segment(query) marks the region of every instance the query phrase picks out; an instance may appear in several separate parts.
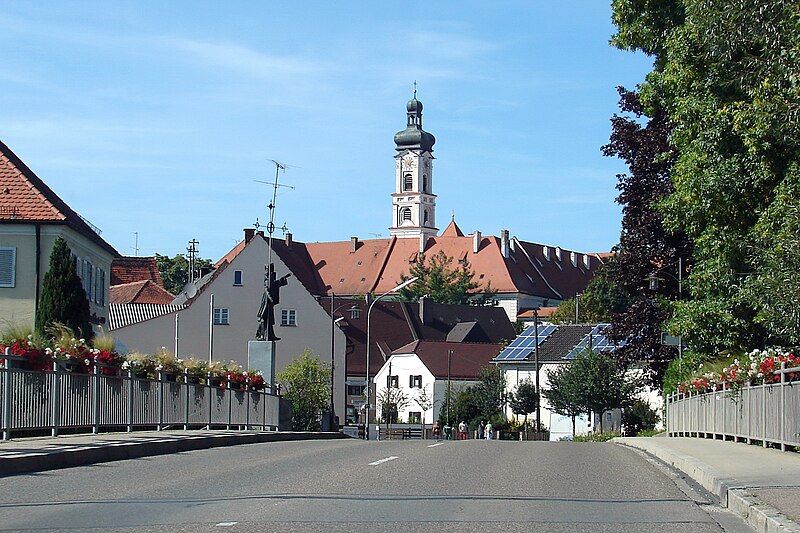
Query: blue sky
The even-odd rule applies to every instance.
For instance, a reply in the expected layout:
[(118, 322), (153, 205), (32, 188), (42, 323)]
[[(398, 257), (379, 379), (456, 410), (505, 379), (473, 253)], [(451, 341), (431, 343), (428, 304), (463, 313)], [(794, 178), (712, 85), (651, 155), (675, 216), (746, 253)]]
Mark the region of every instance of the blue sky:
[(618, 51), (607, 44), (613, 30), (608, 2), (338, 2), (110, 3), (4, 2), (0, 18), (0, 45), (5, 55), (0, 80), (0, 137), (75, 209), (103, 230), (103, 236), (123, 254), (133, 254), (134, 231), (139, 233), (140, 255), (181, 253), (191, 238), (199, 239), (201, 255), (216, 259), (241, 238), (242, 228), (266, 219), (267, 187), (254, 181), (272, 177), (271, 157), (293, 165), (280, 179), (297, 187), (280, 195), (276, 223), (286, 223), (298, 241), (324, 241), (388, 234), (393, 177), (393, 133), (403, 128), (413, 80), (418, 80), (426, 130), (436, 135), (434, 179), (439, 227), (444, 228), (453, 210), (462, 230), (496, 234), (504, 227), (523, 239), (587, 251), (608, 250), (619, 238), (620, 208), (614, 203), (616, 174), (625, 170), (621, 162), (601, 156), (617, 101), (616, 86), (640, 83), (651, 62), (644, 56)]

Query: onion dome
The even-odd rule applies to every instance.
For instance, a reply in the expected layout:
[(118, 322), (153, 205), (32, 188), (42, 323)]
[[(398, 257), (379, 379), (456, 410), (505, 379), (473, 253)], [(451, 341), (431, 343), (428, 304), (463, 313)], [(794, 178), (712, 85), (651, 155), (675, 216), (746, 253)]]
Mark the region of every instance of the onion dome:
[(422, 129), (422, 116), (423, 104), (414, 96), (407, 104), (407, 125), (406, 129), (396, 133), (394, 139), (397, 151), (412, 150), (426, 151), (431, 152), (432, 148), (435, 143), (435, 137)]

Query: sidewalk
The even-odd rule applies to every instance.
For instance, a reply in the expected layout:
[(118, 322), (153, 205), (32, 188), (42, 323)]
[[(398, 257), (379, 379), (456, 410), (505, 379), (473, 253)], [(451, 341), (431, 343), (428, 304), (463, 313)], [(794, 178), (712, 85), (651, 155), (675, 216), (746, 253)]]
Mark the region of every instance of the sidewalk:
[(637, 448), (654, 456), (682, 471), (718, 497), (722, 504), (737, 512), (758, 531), (785, 531), (800, 532), (800, 454), (727, 441), (696, 438), (659, 437), (639, 438), (622, 437), (614, 439), (615, 443)]
[(83, 434), (58, 437), (25, 438), (8, 441), (0, 441), (0, 476), (64, 468), (90, 464), (218, 447), (267, 442), (348, 438), (340, 432), (268, 432), (246, 431), (209, 431), (196, 430), (192, 431), (147, 431), (124, 433)]

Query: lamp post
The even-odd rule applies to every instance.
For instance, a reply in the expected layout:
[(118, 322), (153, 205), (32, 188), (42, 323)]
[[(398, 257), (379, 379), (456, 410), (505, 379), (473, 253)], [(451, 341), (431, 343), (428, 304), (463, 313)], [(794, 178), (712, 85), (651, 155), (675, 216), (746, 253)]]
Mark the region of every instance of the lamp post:
[[(344, 319), (344, 317), (335, 318), (336, 312), (350, 304), (343, 304), (338, 307), (334, 308), (335, 300), (335, 295), (332, 291), (331, 296), (331, 357), (330, 400), (330, 425), (332, 429), (335, 422), (335, 405), (334, 401), (335, 373), (335, 325)], [(350, 310), (358, 309), (357, 305), (351, 305)]]
[(370, 355), (371, 339), (370, 322), (372, 309), (381, 299), (406, 287), (418, 280), (418, 277), (412, 277), (403, 282), (392, 289), (382, 294), (372, 301), (368, 308), (366, 332), (366, 402), (365, 425), (365, 440), (369, 440), (370, 406), (371, 399), (370, 374)]
[[(668, 272), (663, 272), (661, 273), (671, 277), (677, 281), (678, 285), (678, 300), (682, 300), (683, 260), (681, 256), (678, 259), (677, 276), (674, 275)], [(648, 288), (652, 291), (658, 290), (661, 279), (656, 276), (656, 272), (664, 270), (664, 267), (650, 274), (647, 279), (648, 283)], [(682, 354), (683, 350), (682, 335), (678, 334), (678, 349), (679, 371), (682, 371)]]

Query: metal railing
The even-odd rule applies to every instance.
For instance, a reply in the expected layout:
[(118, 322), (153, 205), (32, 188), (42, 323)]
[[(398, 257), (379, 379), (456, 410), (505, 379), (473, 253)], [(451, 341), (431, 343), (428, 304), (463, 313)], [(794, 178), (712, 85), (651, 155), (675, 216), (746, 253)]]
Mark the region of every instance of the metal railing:
[(779, 383), (749, 386), (733, 389), (723, 386), (722, 390), (703, 393), (675, 393), (667, 397), (667, 431), (669, 436), (699, 437), (748, 442), (759, 441), (764, 448), (773, 444), (785, 451), (789, 447), (800, 447), (800, 381), (788, 382), (787, 373), (800, 373), (800, 367), (788, 368), (782, 362), (781, 369), (774, 373), (782, 377)]
[(280, 397), (271, 388), (261, 391), (237, 389), (224, 379), (224, 387), (191, 382), (194, 378), (184, 372), (182, 382), (161, 372), (156, 380), (136, 378), (130, 370), (124, 375), (106, 375), (97, 364), (90, 375), (65, 371), (58, 362), (54, 362), (52, 371), (47, 372), (26, 370), (10, 367), (22, 358), (0, 354), (6, 365), (0, 369), (0, 425), (3, 441), (17, 434), (33, 434), (48, 430), (53, 437), (62, 429), (97, 433), (104, 429), (162, 429), (174, 428), (191, 429), (206, 428), (278, 430)]

